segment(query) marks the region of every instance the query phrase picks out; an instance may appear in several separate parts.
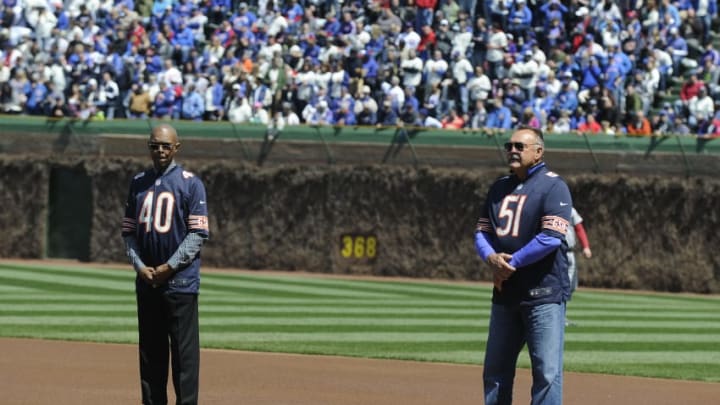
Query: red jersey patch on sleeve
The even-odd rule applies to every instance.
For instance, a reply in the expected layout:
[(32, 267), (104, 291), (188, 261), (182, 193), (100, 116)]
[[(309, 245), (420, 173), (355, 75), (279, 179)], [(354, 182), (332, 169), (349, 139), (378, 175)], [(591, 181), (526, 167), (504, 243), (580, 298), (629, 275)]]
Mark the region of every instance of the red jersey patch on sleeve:
[(543, 216), (542, 219), (542, 228), (544, 229), (556, 231), (564, 235), (567, 233), (569, 225), (569, 221), (561, 217), (557, 216)]

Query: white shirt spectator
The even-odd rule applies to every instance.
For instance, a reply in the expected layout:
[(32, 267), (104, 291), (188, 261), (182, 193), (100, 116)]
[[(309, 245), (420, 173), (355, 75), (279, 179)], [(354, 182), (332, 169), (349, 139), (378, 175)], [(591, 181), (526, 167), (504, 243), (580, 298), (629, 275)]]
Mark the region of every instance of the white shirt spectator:
[(306, 101), (310, 100), (315, 89), (316, 83), (316, 76), (314, 71), (308, 70), (306, 71), (302, 71), (297, 74), (294, 80), (297, 85), (297, 98), (300, 100)]
[(497, 31), (492, 34), (489, 38), (488, 42), (487, 59), (490, 62), (501, 62), (504, 58), (505, 49), (508, 44), (507, 38), (505, 33), (501, 31)]
[(300, 125), (300, 120), (298, 116), (294, 111), (290, 111), (287, 116), (284, 117), (287, 126), (288, 125)]
[(266, 125), (270, 124), (270, 116), (267, 110), (258, 103), (256, 103), (253, 109), (255, 110), (252, 114), (250, 121), (252, 123)]
[(464, 54), (459, 54), (458, 59), (456, 59), (452, 66), (453, 77), (457, 83), (462, 85), (467, 83), (469, 75), (473, 73), (473, 68), (469, 61), (465, 58)]
[(660, 70), (667, 69), (667, 75), (672, 77), (673, 71), (673, 65), (672, 58), (670, 54), (664, 50), (659, 48), (654, 48), (653, 54), (657, 62), (657, 65)]
[(331, 84), (330, 91), (330, 96), (333, 98), (338, 98), (342, 96), (343, 83), (346, 73), (345, 69), (338, 69), (337, 71), (331, 72), (330, 77), (329, 83)]
[(479, 76), (475, 76), (469, 80), (468, 84), (468, 88), (471, 100), (486, 100), (489, 94), (492, 89), (492, 85), (488, 76), (483, 73), (483, 74)]
[(57, 17), (46, 7), (42, 8), (34, 8), (26, 14), (27, 21), (29, 25), (35, 28), (35, 34), (37, 39), (41, 40), (41, 44), (52, 36), (52, 29), (57, 25)]
[(449, 67), (447, 62), (442, 58), (442, 53), (436, 50), (433, 59), (428, 59), (425, 63), (424, 70), (428, 84), (429, 86), (433, 86), (441, 82), (443, 78)]
[(404, 105), (405, 101), (405, 94), (404, 90), (400, 87), (399, 82), (395, 76), (393, 79), (393, 85), (388, 93), (393, 104), (399, 109)]
[(277, 12), (268, 27), (267, 32), (268, 36), (275, 36), (279, 33), (284, 32), (288, 27), (288, 23), (286, 18)]
[(276, 54), (283, 55), (283, 49), (281, 44), (276, 42), (272, 44), (267, 44), (262, 47), (259, 52), (258, 55), (259, 58), (263, 58), (268, 61), (271, 61)]
[(357, 115), (361, 113), (365, 110), (371, 113), (377, 113), (378, 109), (378, 106), (376, 102), (370, 95), (370, 88), (366, 85), (363, 90), (363, 97), (357, 100), (354, 107), (354, 113)]
[(434, 117), (430, 116), (427, 116), (422, 123), (423, 127), (434, 128), (442, 128), (442, 123)]
[[(615, 2), (610, 0), (605, 0), (603, 1), (599, 1), (591, 13), (591, 15), (595, 21), (610, 18), (615, 21), (622, 21), (622, 15), (619, 8)], [(609, 9), (605, 10), (605, 3), (611, 3)]]
[(195, 42), (204, 42), (205, 40), (204, 28), (208, 21), (208, 17), (201, 12), (196, 12), (188, 21), (190, 27), (195, 27), (191, 29), (194, 35)]
[(304, 108), (302, 112), (301, 113), (301, 117), (302, 115), (304, 121), (309, 123), (311, 118), (313, 117), (316, 111), (316, 109), (314, 105), (310, 103), (308, 103)]
[(166, 71), (160, 72), (160, 80), (165, 82), (169, 86), (177, 84), (182, 83), (182, 75), (181, 71), (174, 66), (170, 66)]
[(546, 92), (548, 97), (553, 97), (553, 98), (558, 95), (562, 87), (562, 83), (561, 81), (557, 79), (558, 78), (554, 76), (546, 82)]
[(401, 63), (401, 68), (403, 72), (403, 85), (406, 87), (411, 86), (416, 87), (420, 85), (422, 78), (423, 64), (422, 59), (416, 56), (415, 51), (409, 51), (409, 59), (405, 60)]
[(248, 123), (252, 117), (252, 109), (250, 106), (246, 97), (235, 97), (230, 103), (228, 107), (228, 120), (233, 123)]
[(690, 114), (695, 117), (698, 121), (711, 119), (714, 114), (714, 103), (712, 98), (706, 94), (698, 94), (698, 96), (693, 97), (689, 102), (688, 107)]
[(399, 34), (395, 44), (398, 45), (400, 40), (404, 40), (405, 44), (408, 49), (416, 50), (421, 40), (421, 38), (418, 33), (413, 30), (412, 30)]
[(472, 43), (472, 32), (464, 31), (465, 32), (460, 32), (455, 35), (451, 42), (453, 46), (451, 54), (457, 52), (462, 53), (460, 54), (467, 55), (467, 49)]
[(511, 78), (518, 79), (520, 87), (526, 90), (534, 89), (535, 88), (539, 71), (539, 67), (536, 61), (532, 59), (532, 51), (526, 51), (523, 61), (518, 61), (512, 65), (508, 73)]
[(326, 72), (322, 72), (316, 73), (315, 78), (315, 82), (319, 88), (325, 89), (326, 90), (328, 89), (332, 73), (329, 71), (324, 71)]

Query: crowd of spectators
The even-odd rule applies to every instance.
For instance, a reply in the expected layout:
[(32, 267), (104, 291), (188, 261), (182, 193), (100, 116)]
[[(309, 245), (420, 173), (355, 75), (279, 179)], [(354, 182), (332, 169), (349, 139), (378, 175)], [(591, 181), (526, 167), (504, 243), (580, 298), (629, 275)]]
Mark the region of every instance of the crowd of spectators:
[[(285, 1), (185, 0), (2, 0), (0, 7), (0, 109), (5, 113), (88, 119), (145, 118), (231, 121), (235, 123), (393, 126), (400, 124), (453, 129), (508, 129), (528, 124), (552, 132), (576, 131), (627, 135), (674, 134), (720, 135), (720, 54), (713, 44), (713, 28), (717, 15), (717, 0), (289, 0)], [(675, 101), (668, 97), (673, 84), (683, 85)]]

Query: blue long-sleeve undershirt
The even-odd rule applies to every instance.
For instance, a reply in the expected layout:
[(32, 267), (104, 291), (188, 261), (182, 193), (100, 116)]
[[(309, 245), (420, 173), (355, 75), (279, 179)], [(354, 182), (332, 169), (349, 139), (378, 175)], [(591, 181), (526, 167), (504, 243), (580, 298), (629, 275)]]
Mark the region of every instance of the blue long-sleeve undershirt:
[[(508, 264), (516, 268), (526, 266), (536, 262), (549, 254), (560, 246), (562, 242), (559, 238), (544, 233), (540, 233), (534, 237), (531, 241), (520, 249), (512, 254), (512, 258)], [(484, 261), (492, 254), (496, 253), (495, 249), (491, 246), (489, 239), (489, 235), (484, 232), (476, 232), (475, 237), (475, 244), (477, 252)]]

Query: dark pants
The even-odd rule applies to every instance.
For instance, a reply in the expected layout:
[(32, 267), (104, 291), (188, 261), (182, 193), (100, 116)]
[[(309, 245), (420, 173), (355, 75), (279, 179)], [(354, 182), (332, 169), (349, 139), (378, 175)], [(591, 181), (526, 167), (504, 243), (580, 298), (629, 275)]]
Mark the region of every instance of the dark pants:
[(165, 294), (160, 290), (151, 290), (137, 293), (139, 341), (140, 373), (143, 404), (150, 405), (167, 404), (168, 361), (171, 357), (173, 384), (177, 400), (176, 404), (198, 404), (199, 354), (198, 296), (194, 294)]

